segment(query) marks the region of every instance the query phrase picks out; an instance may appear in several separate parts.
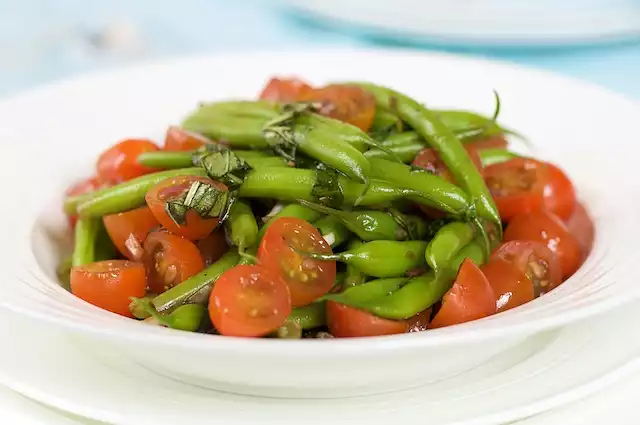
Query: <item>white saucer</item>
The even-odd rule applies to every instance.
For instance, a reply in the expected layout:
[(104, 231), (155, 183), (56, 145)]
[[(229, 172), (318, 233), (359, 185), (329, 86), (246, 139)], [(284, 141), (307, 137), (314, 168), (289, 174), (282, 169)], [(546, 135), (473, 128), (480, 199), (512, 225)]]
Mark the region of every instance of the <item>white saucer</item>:
[[(11, 349), (0, 350), (0, 382), (20, 393), (40, 402), (77, 415), (120, 425), (146, 424), (173, 425), (187, 422), (191, 425), (208, 424), (288, 424), (365, 422), (369, 424), (418, 423), (428, 418), (431, 425), (477, 425), (500, 424), (534, 415), (587, 396), (624, 377), (639, 365), (640, 341), (630, 335), (632, 329), (626, 324), (637, 322), (640, 316), (636, 305), (631, 305), (608, 316), (538, 336), (472, 371), (431, 386), (376, 396), (327, 400), (304, 400), (272, 399), (228, 394), (184, 384), (158, 375), (101, 346), (91, 345), (77, 336), (68, 335), (47, 327), (37, 327), (22, 317), (11, 315), (0, 322), (0, 333), (5, 341), (11, 341)], [(474, 381), (473, 377), (488, 373), (490, 377)]]

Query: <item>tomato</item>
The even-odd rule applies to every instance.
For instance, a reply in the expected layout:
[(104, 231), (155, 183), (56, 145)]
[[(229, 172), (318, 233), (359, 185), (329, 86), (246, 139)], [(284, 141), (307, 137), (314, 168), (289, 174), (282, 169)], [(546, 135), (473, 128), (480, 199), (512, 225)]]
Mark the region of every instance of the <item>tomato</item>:
[(153, 230), (160, 226), (158, 222), (148, 207), (143, 207), (126, 212), (109, 215), (103, 217), (103, 221), (108, 234), (120, 253), (129, 259), (135, 261), (140, 261), (143, 253), (143, 244), (148, 234)]
[(203, 177), (189, 176), (180, 176), (165, 180), (154, 186), (147, 193), (145, 199), (152, 212), (158, 221), (171, 233), (193, 240), (205, 239), (219, 224), (219, 218), (203, 218), (195, 211), (191, 209), (187, 211), (185, 224), (177, 224), (169, 215), (166, 210), (166, 202), (177, 200), (186, 193), (194, 182), (202, 182), (213, 186), (223, 191), (228, 191), (227, 187), (223, 184)]
[(105, 151), (101, 154), (97, 162), (97, 173), (100, 181), (111, 184), (117, 184), (158, 170), (153, 168), (141, 165), (137, 161), (137, 157), (144, 152), (151, 152), (159, 150), (159, 147), (151, 141), (146, 139), (128, 139), (118, 143)]
[(519, 240), (540, 242), (556, 254), (561, 269), (563, 280), (572, 275), (581, 265), (583, 254), (579, 243), (575, 237), (570, 234), (565, 224), (557, 217), (545, 211), (541, 211), (528, 214), (522, 214), (514, 217), (509, 224), (504, 235), (504, 241), (510, 241)]
[(381, 318), (364, 311), (360, 310), (332, 301), (327, 301), (326, 305), (327, 323), (330, 333), (334, 336), (339, 338), (348, 337), (361, 337), (399, 334), (407, 332), (408, 328), (408, 322), (404, 320), (397, 321)]
[(496, 313), (496, 299), (495, 294), (488, 280), (478, 266), (471, 259), (464, 259), (452, 288), (447, 292), (443, 298), (441, 307), (431, 323), (429, 328), (438, 328), (467, 322), (483, 318), (492, 315)]
[(142, 264), (124, 260), (108, 260), (71, 268), (70, 280), (71, 292), (76, 296), (91, 304), (114, 313), (129, 317), (133, 317), (129, 310), (130, 297), (144, 297), (146, 289), (145, 270)]
[(372, 95), (359, 87), (347, 85), (333, 84), (321, 88), (303, 92), (298, 100), (309, 102), (316, 102), (321, 104), (320, 113), (324, 115), (353, 125), (366, 132), (371, 128), (375, 113), (375, 100)]
[(561, 170), (552, 164), (528, 158), (515, 158), (505, 162), (491, 165), (485, 168), (485, 180), (498, 208), (503, 220), (508, 221), (516, 215), (546, 209), (564, 219), (568, 218), (572, 212), (576, 202), (574, 187), (567, 175)]
[(429, 308), (407, 320), (407, 332), (417, 332), (426, 331), (429, 327), (431, 319), (433, 308)]
[(149, 234), (144, 244), (143, 262), (147, 273), (147, 283), (151, 292), (159, 294), (180, 283), (204, 269), (204, 263), (196, 246), (190, 241), (181, 237), (162, 231), (157, 231)]
[(566, 223), (569, 233), (573, 235), (578, 241), (582, 249), (582, 251), (585, 257), (591, 250), (593, 243), (595, 231), (594, 225), (585, 208), (581, 203), (576, 203), (573, 213), (569, 218)]
[(201, 147), (210, 142), (207, 138), (199, 134), (191, 132), (176, 126), (170, 126), (167, 131), (165, 136), (164, 149), (166, 151), (192, 151)]
[(205, 238), (196, 242), (198, 248), (206, 266), (208, 266), (214, 263), (226, 253), (229, 248), (226, 241), (224, 230), (218, 230), (213, 232)]
[[(411, 165), (425, 169), (430, 173), (438, 176), (450, 182), (455, 183), (452, 175), (436, 150), (431, 148), (422, 149), (417, 155)], [(472, 161), (478, 170), (482, 173), (483, 169), (482, 162), (476, 148), (471, 145), (466, 145), (465, 147)], [(428, 216), (435, 219), (444, 217), (446, 215), (442, 211), (429, 207), (423, 205), (419, 205), (420, 209)]]
[(493, 135), (495, 136), (482, 137), (468, 141), (466, 146), (472, 146), (479, 150), (486, 149), (507, 149), (508, 143), (504, 135)]
[(334, 284), (336, 276), (336, 261), (327, 261), (315, 260), (301, 253), (302, 252), (332, 254), (331, 248), (316, 228), (308, 222), (297, 218), (284, 217), (277, 219), (269, 226), (259, 246), (258, 257), (260, 263), (282, 277), (290, 289), (293, 307), (304, 306), (330, 291)]
[(259, 337), (274, 331), (283, 324), (292, 310), (291, 301), (288, 287), (280, 277), (268, 269), (261, 266), (251, 265), (239, 265), (228, 270), (218, 278), (210, 296), (208, 308), (211, 321), (215, 327), (222, 335), (243, 337)]
[[(65, 196), (68, 197), (80, 195), (87, 193), (92, 192), (99, 189), (103, 187), (103, 185), (98, 178), (94, 176), (76, 183), (70, 187), (65, 191)], [(69, 216), (69, 223), (71, 228), (74, 228), (77, 221), (78, 216)]]
[(497, 312), (501, 312), (526, 303), (558, 286), (561, 282), (561, 270), (556, 256), (541, 243), (529, 241), (512, 241), (504, 244), (493, 253), (488, 263), (482, 267), (482, 271), (489, 282), (495, 295)]
[(272, 78), (266, 85), (260, 95), (260, 100), (268, 100), (278, 102), (295, 102), (305, 93), (313, 89), (312, 87), (303, 81), (295, 78), (287, 79)]

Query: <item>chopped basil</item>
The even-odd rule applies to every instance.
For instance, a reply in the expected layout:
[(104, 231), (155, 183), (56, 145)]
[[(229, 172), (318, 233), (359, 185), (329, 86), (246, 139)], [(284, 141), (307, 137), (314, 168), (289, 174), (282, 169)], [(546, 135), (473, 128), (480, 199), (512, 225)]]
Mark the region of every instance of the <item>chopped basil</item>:
[(166, 202), (165, 209), (170, 218), (178, 225), (182, 225), (186, 224), (186, 215), (189, 210), (194, 210), (201, 218), (221, 218), (225, 217), (232, 202), (230, 193), (226, 190), (222, 190), (214, 185), (199, 181), (194, 181), (189, 188), (181, 197)]

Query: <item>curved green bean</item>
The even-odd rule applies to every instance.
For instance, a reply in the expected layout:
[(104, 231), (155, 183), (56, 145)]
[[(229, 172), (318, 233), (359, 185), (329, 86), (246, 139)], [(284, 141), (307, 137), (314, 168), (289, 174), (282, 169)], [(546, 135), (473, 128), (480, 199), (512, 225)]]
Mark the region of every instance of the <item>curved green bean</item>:
[(232, 205), (228, 216), (224, 223), (225, 228), (233, 245), (237, 247), (239, 252), (244, 252), (246, 248), (252, 246), (257, 242), (258, 232), (258, 224), (251, 208), (246, 202), (239, 200)]
[(505, 162), (511, 159), (520, 157), (515, 153), (509, 151), (505, 149), (495, 149), (489, 148), (487, 149), (483, 149), (477, 150), (483, 165), (485, 167), (499, 163)]
[(74, 250), (72, 256), (72, 266), (75, 267), (85, 265), (96, 261), (95, 256), (96, 243), (99, 230), (102, 225), (100, 218), (84, 218), (80, 217), (76, 224), (75, 231)]
[(446, 225), (439, 230), (429, 244), (426, 250), (425, 256), (427, 264), (437, 272), (451, 265), (452, 260), (461, 249), (472, 241), (475, 236), (474, 227), (467, 223), (457, 222), (453, 222)]
[(334, 248), (342, 244), (348, 239), (350, 235), (349, 231), (337, 218), (329, 216), (325, 216), (314, 222), (314, 226), (318, 229), (329, 245)]

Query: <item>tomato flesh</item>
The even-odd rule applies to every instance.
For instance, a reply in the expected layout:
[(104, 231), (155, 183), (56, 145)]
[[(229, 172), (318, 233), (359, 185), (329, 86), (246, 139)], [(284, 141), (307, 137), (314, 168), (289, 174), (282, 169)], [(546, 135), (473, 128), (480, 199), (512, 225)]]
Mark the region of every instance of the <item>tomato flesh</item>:
[(333, 84), (321, 88), (305, 91), (299, 96), (298, 100), (308, 102), (320, 103), (321, 107), (318, 113), (353, 125), (365, 132), (369, 130), (373, 122), (375, 113), (375, 100), (371, 94), (359, 87), (355, 86), (337, 84)]
[(259, 97), (262, 100), (267, 100), (277, 102), (294, 102), (300, 99), (303, 94), (312, 90), (312, 87), (300, 79), (294, 78), (286, 79), (272, 78), (265, 86)]
[(165, 136), (164, 149), (166, 151), (191, 151), (196, 150), (210, 142), (207, 138), (199, 134), (188, 131), (176, 126), (170, 126), (167, 131)]
[(326, 254), (332, 254), (331, 248), (316, 228), (308, 222), (297, 218), (284, 217), (277, 219), (269, 226), (259, 246), (258, 257), (260, 264), (272, 270), (286, 282), (290, 290), (292, 303), (294, 307), (306, 305), (330, 291), (334, 284), (336, 276), (336, 261), (328, 261), (316, 260), (303, 254), (304, 252)]
[(196, 242), (196, 245), (199, 250), (206, 267), (214, 263), (224, 255), (229, 248), (226, 240), (224, 231), (220, 230), (216, 230), (207, 237)]
[(109, 260), (72, 268), (70, 278), (71, 292), (76, 296), (91, 304), (111, 312), (128, 317), (133, 317), (129, 310), (130, 297), (144, 297), (146, 289), (145, 270), (141, 263), (136, 263), (125, 260)]
[(189, 189), (194, 182), (202, 182), (214, 186), (223, 191), (228, 191), (227, 187), (223, 184), (203, 177), (189, 176), (180, 176), (165, 180), (154, 186), (147, 193), (145, 198), (147, 203), (153, 214), (163, 227), (172, 233), (186, 238), (190, 240), (198, 240), (206, 238), (218, 225), (220, 221), (219, 218), (202, 218), (195, 210), (187, 210), (185, 224), (178, 224), (170, 217), (166, 210), (166, 203), (181, 198)]
[(495, 293), (488, 280), (478, 266), (471, 259), (465, 259), (460, 268), (456, 279), (452, 287), (445, 295), (442, 300), (442, 306), (434, 318), (430, 325), (431, 328), (438, 328), (467, 322), (479, 319), (495, 314), (497, 310)]
[(103, 217), (103, 221), (106, 229), (112, 241), (120, 253), (129, 259), (135, 261), (141, 261), (143, 253), (143, 244), (150, 232), (160, 226), (158, 222), (148, 207), (143, 207), (126, 212), (109, 215)]
[(548, 212), (544, 211), (540, 211), (528, 214), (521, 214), (513, 218), (506, 229), (504, 236), (504, 241), (513, 241), (517, 240), (538, 242), (544, 245), (555, 254), (559, 262), (563, 280), (569, 277), (581, 266), (583, 255), (582, 250), (578, 241), (575, 237), (570, 234), (566, 226), (559, 218)]
[(203, 270), (204, 264), (197, 247), (190, 241), (181, 237), (163, 231), (151, 232), (144, 243), (144, 250), (143, 261), (147, 276), (147, 284), (150, 291), (156, 294), (160, 294)]
[(288, 287), (280, 277), (265, 267), (253, 265), (240, 265), (230, 269), (220, 276), (216, 282), (210, 296), (208, 309), (211, 320), (215, 327), (222, 335), (242, 337), (260, 337), (272, 332), (282, 325), (292, 310), (291, 301)]
[(97, 162), (97, 175), (101, 182), (112, 184), (117, 184), (158, 170), (139, 164), (137, 158), (140, 154), (159, 150), (159, 147), (151, 141), (146, 139), (128, 139), (118, 143), (105, 151), (101, 154)]
[(327, 301), (326, 305), (327, 323), (330, 333), (337, 338), (360, 337), (388, 335), (406, 333), (409, 329), (409, 325), (408, 321), (404, 320), (397, 321), (381, 318), (364, 311), (360, 310), (332, 301)]
[(557, 259), (553, 253), (542, 244), (530, 241), (512, 241), (504, 244), (493, 253), (488, 263), (482, 267), (482, 271), (492, 287), (495, 297), (497, 311), (502, 312), (526, 303), (558, 286), (561, 282), (561, 270)]
[(553, 164), (528, 158), (515, 158), (505, 162), (491, 165), (485, 168), (485, 181), (494, 199), (503, 220), (508, 221), (518, 214), (540, 211), (546, 209), (564, 219), (570, 217), (576, 202), (573, 184), (565, 173)]

